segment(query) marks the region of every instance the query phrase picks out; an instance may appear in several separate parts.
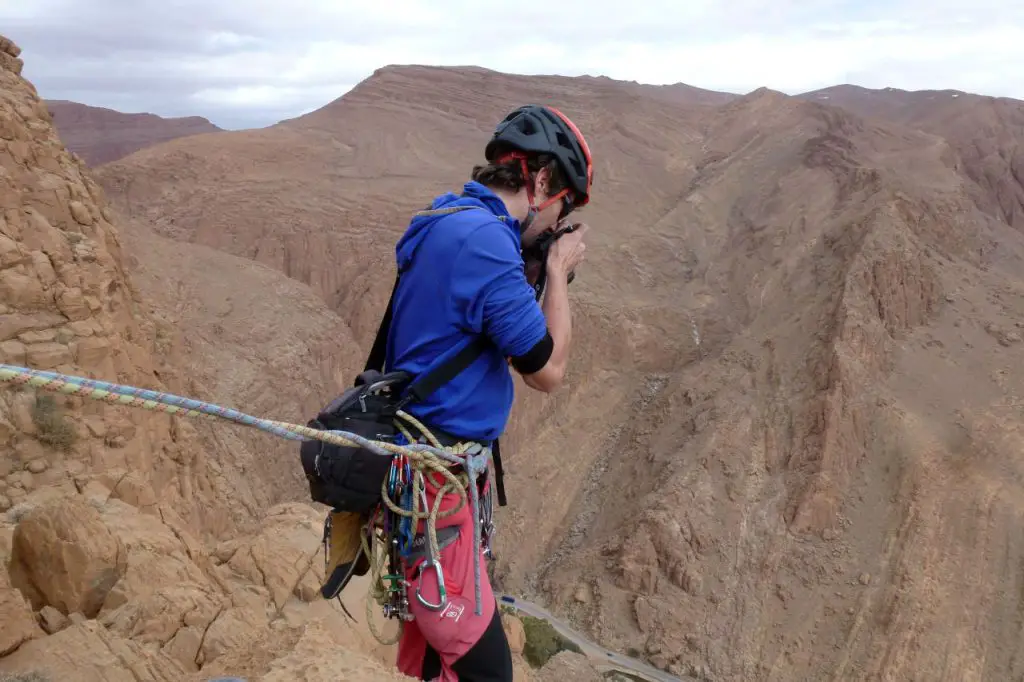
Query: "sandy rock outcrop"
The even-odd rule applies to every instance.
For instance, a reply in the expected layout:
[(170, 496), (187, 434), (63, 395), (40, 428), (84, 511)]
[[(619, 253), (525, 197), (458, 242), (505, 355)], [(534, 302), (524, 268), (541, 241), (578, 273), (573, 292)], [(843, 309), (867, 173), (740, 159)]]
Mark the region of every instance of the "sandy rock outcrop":
[(98, 622), (90, 620), (78, 623), (47, 637), (33, 640), (0, 662), (0, 671), (15, 673), (41, 673), (55, 680), (74, 680), (78, 682), (179, 682), (186, 678), (186, 671), (172, 659), (159, 652), (152, 652), (139, 644), (111, 633)]
[[(100, 190), (79, 161), (67, 152), (52, 126), (49, 114), (32, 85), (22, 78), (18, 47), (3, 37), (0, 48), (0, 362), (161, 388), (158, 373), (169, 356), (157, 357), (153, 352), (154, 324), (146, 316), (122, 266), (119, 238)], [(176, 508), (196, 512), (196, 498), (180, 494), (182, 481), (193, 481), (202, 466), (178, 467), (182, 452), (198, 452), (193, 440), (166, 415), (114, 407), (74, 397), (4, 386), (0, 387), (0, 512), (5, 541), (0, 601), (11, 618), (4, 618), (4, 651), (11, 651), (28, 637), (46, 633), (37, 622), (60, 634), (66, 624), (59, 617), (94, 618), (125, 573), (125, 545), (104, 525), (91, 503), (77, 497), (79, 490), (88, 490), (94, 500), (102, 499), (103, 477), (116, 468), (138, 472), (133, 480), (119, 487), (119, 474), (105, 480), (108, 488), (141, 502), (147, 487)], [(23, 606), (26, 602), (39, 612), (28, 625)], [(208, 505), (203, 514), (216, 515), (216, 509)]]
[[(84, 682), (139, 681), (204, 680), (216, 674), (247, 676), (251, 679), (296, 679), (327, 682), (334, 675), (354, 675), (361, 679), (392, 679), (393, 649), (374, 646), (364, 625), (350, 623), (335, 602), (311, 599), (322, 578), (322, 561), (313, 561), (319, 550), (321, 513), (307, 505), (292, 504), (270, 509), (260, 534), (205, 552), (200, 545), (165, 521), (114, 498), (101, 503), (82, 494), (48, 501), (23, 513), (14, 529), (14, 562), (30, 569), (30, 594), (55, 595), (54, 604), (82, 603), (83, 607), (67, 616), (48, 605), (39, 610), (40, 628), (28, 602), (16, 603), (17, 589), (4, 590), (2, 640), (11, 653), (0, 660), (0, 672), (40, 672), (58, 679), (76, 679)], [(69, 536), (64, 523), (73, 510), (84, 520), (79, 531), (105, 540), (99, 546), (118, 548), (119, 579), (110, 588), (102, 552), (84, 555), (79, 536)], [(54, 567), (27, 560), (46, 554), (21, 548), (30, 532), (32, 547), (60, 547), (60, 552), (49, 551)], [(81, 576), (97, 574), (106, 596), (98, 613), (91, 613), (98, 598)], [(82, 557), (80, 573), (66, 560)]]
[(346, 644), (322, 621), (315, 621), (303, 628), (300, 638), (290, 653), (274, 662), (265, 676), (261, 677), (261, 682), (330, 682), (347, 679), (372, 679), (384, 682), (407, 682), (414, 679), (396, 672), (383, 670), (379, 663), (360, 653), (341, 656), (336, 652)]
[[(101, 190), (80, 161), (68, 153), (52, 125), (50, 114), (30, 83), (21, 78), (17, 49), (7, 41), (0, 73), (0, 254), (0, 362), (159, 389), (181, 390), (163, 383), (160, 376), (174, 376), (167, 366), (174, 361), (173, 347), (157, 343), (171, 331), (161, 327), (148, 315), (123, 266), (120, 238)], [(194, 429), (165, 414), (102, 404), (93, 400), (5, 386), (0, 393), (0, 507), (9, 508), (37, 496), (43, 489), (73, 481), (79, 486), (116, 470), (137, 472), (134, 490), (120, 489), (129, 495), (146, 492), (139, 475), (152, 492), (151, 504), (161, 500), (180, 510), (190, 523), (215, 530), (228, 525), (223, 505), (198, 503), (196, 492), (212, 488)]]
[[(312, 570), (314, 560), (323, 561), (321, 542), (323, 530), (324, 514), (318, 512), (307, 504), (282, 504), (274, 508), (263, 518), (260, 532), (252, 538), (236, 544), (232, 552), (230, 546), (222, 550), (231, 553), (224, 565), (243, 580), (266, 589), (275, 607), (279, 609), (293, 596), (306, 601), (316, 600), (319, 587), (317, 571)], [(306, 558), (296, 563), (296, 557)]]
[(502, 625), (509, 643), (512, 654), (522, 654), (526, 643), (526, 639), (524, 627), (521, 620), (515, 616), (508, 613), (502, 613), (501, 617)]
[(91, 619), (98, 614), (113, 587), (124, 576), (127, 565), (126, 548), (119, 538), (109, 531), (95, 508), (78, 496), (54, 499), (28, 510), (15, 527), (10, 565), (13, 584), (24, 594), (28, 595), (36, 611), (48, 605), (65, 615), (77, 612)]

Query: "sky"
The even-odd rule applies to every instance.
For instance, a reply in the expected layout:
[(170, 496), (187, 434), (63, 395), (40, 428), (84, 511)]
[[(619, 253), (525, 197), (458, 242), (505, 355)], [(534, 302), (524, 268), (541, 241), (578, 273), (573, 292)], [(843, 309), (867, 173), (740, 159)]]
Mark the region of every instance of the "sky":
[(391, 64), (473, 65), (520, 74), (599, 75), (654, 84), (679, 83), (740, 94), (765, 86), (791, 95), (844, 82), (875, 88), (950, 89), (1024, 99), (1024, 3), (1014, 0), (568, 0), (559, 3), (467, 0), (383, 0), (355, 2), (348, 0), (0, 0), (0, 31), (23, 48), (24, 73), (44, 98), (69, 100), (131, 112), (143, 111), (165, 116), (202, 115), (225, 129), (259, 127), (312, 111), (337, 98), (378, 68)]

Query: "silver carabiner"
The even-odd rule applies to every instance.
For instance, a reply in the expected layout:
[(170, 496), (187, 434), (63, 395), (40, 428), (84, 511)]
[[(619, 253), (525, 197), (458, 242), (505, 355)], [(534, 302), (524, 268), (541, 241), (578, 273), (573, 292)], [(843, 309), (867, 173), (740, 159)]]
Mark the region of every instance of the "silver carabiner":
[(485, 557), (491, 560), (495, 559), (492, 544), (493, 536), (495, 532), (495, 526), (493, 522), (493, 486), (488, 486), (487, 491), (480, 498), (480, 517), (482, 549)]
[[(443, 570), (438, 560), (432, 558), (432, 560), (421, 563), (418, 570), (418, 582), (416, 592), (416, 598), (423, 606), (433, 611), (439, 611), (445, 607), (448, 602), (443, 574)], [(430, 603), (422, 596), (421, 592), (424, 568), (432, 566), (435, 570), (440, 601), (436, 604)]]

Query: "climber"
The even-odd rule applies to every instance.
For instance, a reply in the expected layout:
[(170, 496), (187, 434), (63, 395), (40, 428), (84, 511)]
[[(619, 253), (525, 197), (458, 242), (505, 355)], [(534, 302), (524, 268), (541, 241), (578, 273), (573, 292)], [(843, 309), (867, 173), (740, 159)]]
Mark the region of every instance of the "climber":
[[(410, 404), (406, 410), (421, 420), (445, 446), (472, 441), (491, 447), (505, 429), (513, 401), (514, 385), (509, 366), (532, 388), (547, 393), (561, 386), (569, 357), (571, 322), (567, 293), (569, 276), (583, 260), (587, 225), (568, 221), (571, 212), (589, 203), (593, 170), (589, 147), (577, 127), (556, 108), (530, 105), (515, 109), (499, 123), (484, 151), (487, 164), (475, 166), (460, 195), (448, 192), (433, 199), (428, 215), (416, 215), (395, 246), (401, 279), (394, 292), (394, 308), (386, 345), (386, 368), (419, 374), (441, 364), (482, 335), (490, 344), (477, 360), (422, 401)], [(511, 656), (487, 573), (482, 574), (483, 616), (474, 614), (472, 514), (466, 505), (459, 512), (436, 522), (442, 549), (434, 565), (425, 551), (404, 565), (412, 621), (405, 623), (398, 649), (398, 669), (421, 680), (512, 682)], [(442, 480), (427, 475), (427, 508), (432, 508)], [(543, 238), (561, 233), (543, 255), (528, 255)], [(495, 470), (499, 502), (504, 504), (500, 462), (496, 457)], [(542, 302), (533, 286), (540, 271), (545, 271)], [(490, 507), (490, 477), (481, 484), (485, 506)], [(441, 510), (457, 507), (457, 495), (446, 495)], [(476, 209), (444, 212), (457, 207)]]

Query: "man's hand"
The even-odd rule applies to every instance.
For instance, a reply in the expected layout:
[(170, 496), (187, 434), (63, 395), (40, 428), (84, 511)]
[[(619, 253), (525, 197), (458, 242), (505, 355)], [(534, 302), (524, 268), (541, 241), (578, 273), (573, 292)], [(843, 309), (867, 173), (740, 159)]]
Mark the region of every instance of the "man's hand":
[(584, 241), (586, 232), (590, 229), (586, 223), (578, 223), (573, 231), (563, 235), (553, 242), (548, 252), (547, 265), (549, 277), (554, 276), (565, 277), (575, 269), (583, 261), (586, 247)]
[(542, 307), (553, 344), (550, 357), (542, 368), (535, 372), (522, 375), (525, 383), (532, 388), (547, 393), (554, 391), (562, 384), (568, 362), (571, 339), (571, 317), (568, 298), (568, 276), (583, 260), (585, 248), (584, 237), (589, 228), (586, 224), (577, 224), (573, 231), (563, 234), (549, 247), (547, 261), (548, 279)]

